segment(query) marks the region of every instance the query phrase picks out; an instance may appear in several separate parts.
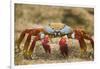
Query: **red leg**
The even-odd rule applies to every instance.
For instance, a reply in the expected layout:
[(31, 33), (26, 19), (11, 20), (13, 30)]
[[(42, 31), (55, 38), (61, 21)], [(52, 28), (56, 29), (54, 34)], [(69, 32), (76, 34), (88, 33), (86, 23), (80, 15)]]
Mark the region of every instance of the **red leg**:
[(32, 58), (31, 57), (35, 47), (36, 41), (40, 40), (40, 36), (39, 35), (35, 36), (35, 38), (33, 40), (28, 52), (28, 56), (31, 60)]
[(23, 52), (24, 50), (24, 57), (27, 57), (27, 53), (29, 45), (31, 41), (31, 34), (29, 34), (25, 42)]
[(85, 40), (83, 38), (79, 38), (81, 39), (78, 39), (80, 45), (81, 51), (86, 52), (87, 48)]
[(17, 42), (18, 49), (20, 50), (20, 45), (26, 34), (27, 33), (31, 32), (32, 31), (27, 29), (23, 31), (20, 36)]
[(94, 48), (94, 41), (90, 36), (86, 34), (85, 36), (84, 34), (84, 38), (88, 40), (90, 40), (90, 42), (92, 46), (93, 50)]
[(74, 29), (75, 34), (75, 38), (79, 41), (79, 46), (80, 44), (81, 54), (83, 50), (84, 53), (85, 51), (86, 53), (87, 48), (86, 43), (84, 39), (84, 36), (85, 32), (84, 31), (80, 29), (76, 29), (75, 31)]
[(20, 50), (20, 45), (25, 36), (25, 33), (27, 32), (23, 31), (20, 36), (17, 42), (18, 49)]
[[(80, 42), (84, 44), (85, 46), (85, 41), (82, 39), (85, 39), (90, 40), (93, 50), (94, 48), (94, 42), (92, 38), (86, 33), (85, 32), (85, 31), (78, 29), (73, 32), (75, 32), (75, 36), (78, 40), (82, 40), (78, 42)], [(82, 45), (81, 43), (80, 45)]]
[(35, 41), (40, 40), (40, 36), (38, 35), (40, 31), (37, 29), (30, 29), (30, 32), (28, 32), (29, 34), (25, 43), (24, 48), (25, 52), (27, 50), (31, 40), (31, 36), (33, 35), (36, 36), (33, 41)]
[(33, 42), (39, 40), (40, 39), (38, 35), (41, 31), (43, 31), (42, 27), (41, 29), (27, 29), (21, 33), (20, 37), (17, 42), (17, 45), (20, 50), (20, 45), (25, 36), (26, 32), (28, 35), (28, 36), (25, 42), (23, 51), (25, 51), (23, 53), (25, 58), (27, 58), (28, 54), (28, 51), (29, 45), (31, 41), (31, 37), (32, 35), (37, 37), (35, 37), (35, 41), (34, 39), (31, 45), (31, 47), (29, 51), (29, 52), (33, 50), (36, 42)]
[(31, 59), (33, 58), (31, 57), (34, 50), (34, 49), (36, 42), (34, 39), (33, 41), (28, 52), (28, 58)]

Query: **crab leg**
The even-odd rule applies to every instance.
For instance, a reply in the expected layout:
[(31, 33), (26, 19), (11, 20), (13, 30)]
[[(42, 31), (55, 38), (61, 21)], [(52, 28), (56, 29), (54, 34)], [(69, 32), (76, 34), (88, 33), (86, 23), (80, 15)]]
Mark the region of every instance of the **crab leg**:
[(94, 41), (90, 36), (86, 34), (85, 36), (84, 34), (84, 38), (88, 40), (90, 40), (90, 42), (92, 46), (93, 50), (94, 48)]
[(23, 51), (24, 55), (24, 57), (27, 57), (27, 53), (29, 45), (31, 41), (31, 38), (32, 34), (29, 34), (25, 42)]
[(87, 48), (85, 40), (83, 38), (79, 38), (81, 39), (78, 39), (81, 50), (81, 51), (86, 52)]
[(36, 42), (34, 39), (33, 41), (30, 48), (28, 52), (28, 56), (31, 57), (34, 50), (34, 49)]
[(20, 50), (20, 45), (26, 34), (26, 33), (30, 33), (28, 32), (32, 31), (27, 29), (23, 31), (20, 36), (17, 42), (18, 49)]
[(33, 53), (36, 42), (36, 41), (40, 40), (40, 36), (38, 35), (36, 36), (35, 36), (32, 42), (28, 52), (28, 57), (30, 57), (31, 59), (32, 53)]
[(80, 47), (81, 51), (82, 53), (82, 51), (85, 52), (86, 52), (87, 48), (86, 42), (85, 42), (84, 38), (85, 32), (81, 29), (75, 29), (74, 32), (75, 33), (75, 37), (79, 42)]

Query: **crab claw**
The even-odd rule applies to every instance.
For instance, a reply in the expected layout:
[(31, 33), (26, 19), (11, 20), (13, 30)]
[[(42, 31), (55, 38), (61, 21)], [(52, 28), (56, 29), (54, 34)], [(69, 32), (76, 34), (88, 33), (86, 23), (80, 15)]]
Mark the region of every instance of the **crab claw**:
[(68, 49), (67, 38), (65, 36), (61, 38), (59, 42), (61, 54), (65, 57), (67, 56), (68, 58)]
[(48, 45), (49, 41), (49, 36), (47, 34), (44, 38), (43, 40), (42, 38), (42, 44), (45, 51), (45, 52), (50, 54), (51, 53), (51, 49), (49, 43)]

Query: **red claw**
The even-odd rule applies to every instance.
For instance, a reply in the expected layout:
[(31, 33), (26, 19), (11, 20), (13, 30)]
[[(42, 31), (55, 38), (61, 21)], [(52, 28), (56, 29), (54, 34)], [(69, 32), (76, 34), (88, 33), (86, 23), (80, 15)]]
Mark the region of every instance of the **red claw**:
[(44, 47), (45, 52), (50, 54), (51, 53), (51, 49), (49, 43), (48, 45), (49, 41), (49, 36), (47, 34), (42, 41), (43, 49)]
[(68, 58), (68, 49), (67, 38), (66, 37), (62, 37), (59, 42), (61, 54), (65, 57), (66, 55)]

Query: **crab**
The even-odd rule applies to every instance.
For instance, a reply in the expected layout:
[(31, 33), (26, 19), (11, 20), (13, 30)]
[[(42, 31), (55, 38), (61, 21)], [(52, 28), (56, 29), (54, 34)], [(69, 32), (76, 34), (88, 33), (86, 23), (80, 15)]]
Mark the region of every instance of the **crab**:
[[(23, 52), (24, 57), (30, 59), (32, 58), (32, 53), (34, 52), (34, 48), (37, 41), (41, 41), (41, 43), (46, 53), (51, 54), (51, 49), (49, 43), (51, 38), (61, 37), (60, 41), (59, 42), (60, 50), (62, 55), (64, 56), (68, 56), (68, 48), (67, 44), (68, 46), (67, 42), (68, 38), (75, 39), (77, 39), (79, 43), (80, 47), (80, 50), (84, 52), (86, 52), (87, 48), (87, 47), (86, 43), (84, 39), (89, 40), (91, 44), (93, 49), (94, 49), (94, 42), (91, 36), (84, 31), (84, 30), (79, 28), (73, 29), (67, 25), (62, 23), (51, 23), (45, 26), (37, 27), (36, 27), (32, 29), (26, 29), (23, 31), (22, 32), (20, 35), (18, 40), (17, 41), (17, 46), (19, 50), (20, 51), (21, 51), (20, 46), (21, 43), (24, 39), (27, 33), (27, 35), (28, 35), (24, 45)], [(31, 40), (32, 36), (34, 36), (34, 37), (33, 41), (32, 38)], [(31, 41), (32, 39), (32, 43)], [(61, 43), (62, 41), (62, 45)], [(30, 44), (30, 48), (29, 46)], [(65, 36), (67, 37), (64, 37)]]

